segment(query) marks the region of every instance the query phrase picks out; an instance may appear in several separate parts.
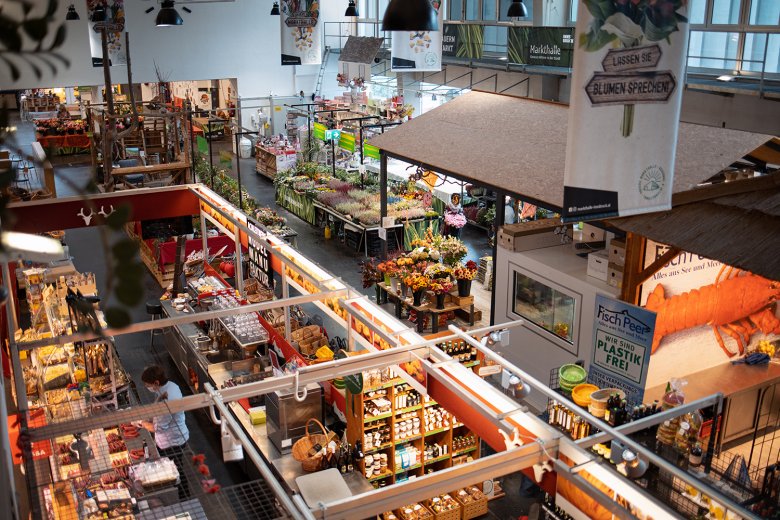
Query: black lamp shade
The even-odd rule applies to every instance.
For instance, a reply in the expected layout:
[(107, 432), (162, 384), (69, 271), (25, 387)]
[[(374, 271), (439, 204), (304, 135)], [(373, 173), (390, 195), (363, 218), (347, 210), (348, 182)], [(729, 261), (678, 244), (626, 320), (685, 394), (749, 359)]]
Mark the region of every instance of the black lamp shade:
[(75, 21), (80, 20), (80, 17), (75, 9), (75, 7), (72, 3), (68, 8), (68, 10), (65, 18), (67, 22), (68, 21)]
[(513, 0), (509, 7), (507, 14), (507, 17), (512, 18), (522, 18), (528, 16), (527, 8), (522, 2), (521, 0)]
[(358, 13), (355, 2), (354, 0), (349, 0), (349, 3), (347, 8), (345, 12), (345, 16), (350, 17), (357, 17)]
[(156, 24), (158, 27), (171, 26), (179, 26), (183, 24), (183, 20), (174, 7), (174, 2), (170, 0), (166, 0), (161, 3), (161, 7), (156, 19)]
[(104, 22), (107, 18), (107, 14), (104, 6), (101, 4), (96, 6), (93, 12), (91, 19), (92, 22)]
[(278, 2), (274, 2), (272, 9), (270, 13), (271, 15), (280, 16), (280, 11)]
[(391, 0), (385, 12), (382, 23), (382, 30), (387, 31), (439, 31), (437, 13), (428, 0)]

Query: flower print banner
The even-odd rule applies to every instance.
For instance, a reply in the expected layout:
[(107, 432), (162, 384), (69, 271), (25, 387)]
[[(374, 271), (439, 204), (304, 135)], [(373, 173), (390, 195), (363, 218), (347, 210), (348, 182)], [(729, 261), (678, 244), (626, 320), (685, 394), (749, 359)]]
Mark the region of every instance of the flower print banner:
[(281, 11), (281, 65), (316, 65), (322, 63), (321, 37), (319, 19), (319, 2), (315, 0), (282, 0), (280, 5)]
[(394, 31), (392, 35), (391, 56), (391, 71), (440, 71), (442, 64), (442, 37), (444, 28), (442, 2), (438, 0), (432, 0), (431, 4), (438, 13), (438, 23), (439, 31)]
[[(105, 26), (107, 38), (109, 66), (126, 65), (127, 61), (124, 45), (125, 15), (123, 0), (87, 0), (87, 12), (90, 48), (93, 67), (103, 67), (103, 57), (101, 37), (101, 29)], [(92, 22), (94, 11), (99, 5), (105, 9), (107, 19), (103, 22)]]
[(564, 222), (629, 215), (670, 209), (685, 60), (689, 31), (686, 0), (581, 0), (577, 25), (567, 143), (563, 213)]

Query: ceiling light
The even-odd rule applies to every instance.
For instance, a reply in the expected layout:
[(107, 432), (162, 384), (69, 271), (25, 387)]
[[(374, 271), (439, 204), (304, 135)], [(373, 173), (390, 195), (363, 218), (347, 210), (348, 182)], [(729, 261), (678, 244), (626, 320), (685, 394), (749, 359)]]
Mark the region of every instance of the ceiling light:
[(428, 0), (391, 0), (384, 14), (382, 24), (382, 30), (387, 31), (438, 31), (438, 14)]
[(80, 16), (79, 15), (75, 9), (75, 7), (72, 3), (68, 8), (68, 10), (65, 18), (67, 22), (68, 21), (75, 21), (80, 20)]
[(521, 0), (513, 0), (509, 7), (507, 14), (507, 17), (512, 18), (522, 18), (528, 16), (527, 8), (522, 2)]
[(735, 77), (730, 75), (722, 75), (716, 78), (719, 81), (726, 82), (730, 82), (735, 80)]
[(92, 13), (91, 22), (102, 22), (106, 21), (107, 15), (105, 8), (101, 3), (100, 5), (96, 6)]
[(179, 26), (183, 24), (183, 20), (179, 14), (175, 9), (173, 0), (162, 0), (161, 7), (156, 19), (156, 26), (160, 27), (173, 26)]
[(517, 399), (525, 399), (531, 392), (531, 387), (523, 382), (522, 379), (514, 375), (509, 378), (509, 391), (512, 396)]
[(634, 479), (640, 478), (644, 475), (648, 468), (648, 463), (643, 460), (638, 458), (632, 451), (625, 450), (622, 455), (623, 460), (625, 464), (625, 470), (628, 477)]
[(156, 8), (152, 6), (152, 7), (147, 8), (145, 11), (146, 14), (148, 14), (152, 12), (152, 11)]
[(270, 13), (272, 15), (279, 16), (280, 14), (279, 4), (278, 2), (274, 2), (272, 9)]
[(349, 0), (349, 3), (347, 8), (345, 12), (345, 16), (350, 17), (355, 17), (359, 16), (358, 13), (355, 2), (354, 0)]
[(50, 238), (32, 234), (9, 231), (4, 231), (0, 237), (0, 242), (2, 249), (0, 256), (4, 261), (14, 261), (20, 259), (36, 262), (48, 262), (58, 260), (63, 258), (65, 254), (64, 249), (60, 241)]

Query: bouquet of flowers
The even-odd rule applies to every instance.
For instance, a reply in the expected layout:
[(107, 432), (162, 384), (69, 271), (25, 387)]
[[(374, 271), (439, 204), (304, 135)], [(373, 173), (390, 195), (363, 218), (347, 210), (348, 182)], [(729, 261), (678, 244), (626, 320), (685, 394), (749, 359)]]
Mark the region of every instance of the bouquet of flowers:
[(260, 207), (255, 211), (255, 216), (259, 222), (265, 226), (273, 227), (276, 226), (282, 226), (286, 224), (286, 219), (278, 214), (276, 211), (268, 207)]
[(438, 295), (443, 294), (449, 293), (453, 286), (449, 279), (438, 279), (431, 282), (429, 286), (429, 290)]
[(398, 266), (395, 260), (388, 260), (377, 265), (377, 269), (380, 273), (385, 274), (389, 276), (395, 276), (398, 270)]
[(443, 240), (440, 246), (440, 251), (442, 256), (442, 260), (445, 264), (452, 265), (458, 263), (465, 257), (468, 252), (466, 245), (459, 239), (455, 237), (448, 237)]
[(451, 270), (449, 267), (439, 263), (437, 263), (428, 267), (425, 271), (425, 275), (433, 279), (438, 280), (445, 279), (449, 279), (451, 274)]
[(363, 288), (368, 288), (373, 286), (376, 282), (381, 282), (383, 278), (383, 274), (377, 270), (377, 266), (372, 260), (368, 260), (363, 262), (361, 271), (362, 275), (362, 282)]
[(447, 226), (458, 229), (464, 227), (467, 222), (466, 217), (461, 213), (451, 212), (447, 211), (445, 215), (444, 221)]
[(418, 272), (414, 272), (405, 278), (404, 282), (411, 290), (415, 292), (427, 289), (430, 285), (431, 281), (428, 277)]
[(454, 267), (452, 272), (453, 276), (456, 280), (473, 280), (477, 273), (478, 268), (476, 263), (470, 259), (465, 265), (459, 263)]

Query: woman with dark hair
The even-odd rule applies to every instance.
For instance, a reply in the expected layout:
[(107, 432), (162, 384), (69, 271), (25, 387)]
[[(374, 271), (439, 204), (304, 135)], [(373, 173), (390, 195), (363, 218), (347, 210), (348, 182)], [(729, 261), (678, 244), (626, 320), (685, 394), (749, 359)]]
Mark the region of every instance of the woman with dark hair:
[[(142, 421), (143, 427), (154, 433), (155, 443), (161, 457), (166, 457), (174, 461), (180, 473), (180, 483), (179, 492), (180, 498), (188, 498), (188, 488), (182, 462), (183, 448), (189, 438), (189, 433), (185, 420), (185, 413), (182, 411), (154, 417), (152, 421)], [(151, 365), (144, 369), (141, 379), (147, 389), (155, 395), (155, 403), (175, 401), (182, 398), (181, 390), (177, 384), (168, 379), (163, 368), (158, 365)]]

